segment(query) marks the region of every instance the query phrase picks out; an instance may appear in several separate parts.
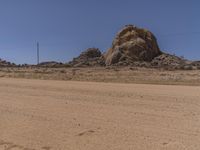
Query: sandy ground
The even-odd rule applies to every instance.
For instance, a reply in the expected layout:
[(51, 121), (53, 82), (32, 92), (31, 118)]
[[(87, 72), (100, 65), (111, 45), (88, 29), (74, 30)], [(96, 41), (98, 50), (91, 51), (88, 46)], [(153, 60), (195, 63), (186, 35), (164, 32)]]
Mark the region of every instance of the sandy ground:
[(0, 150), (186, 150), (200, 150), (200, 87), (196, 86), (179, 86), (159, 85), (103, 83), (64, 81), (50, 81), (26, 79), (8, 79), (0, 78)]

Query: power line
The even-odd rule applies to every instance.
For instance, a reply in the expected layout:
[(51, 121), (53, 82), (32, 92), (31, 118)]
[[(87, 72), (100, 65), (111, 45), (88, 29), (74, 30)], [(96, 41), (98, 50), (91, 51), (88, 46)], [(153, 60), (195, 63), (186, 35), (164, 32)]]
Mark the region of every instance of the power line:
[(39, 58), (40, 60), (40, 55), (39, 57), (40, 54), (39, 49), (40, 51), (39, 46), (39, 42), (37, 42), (37, 64), (41, 63), (40, 62)]

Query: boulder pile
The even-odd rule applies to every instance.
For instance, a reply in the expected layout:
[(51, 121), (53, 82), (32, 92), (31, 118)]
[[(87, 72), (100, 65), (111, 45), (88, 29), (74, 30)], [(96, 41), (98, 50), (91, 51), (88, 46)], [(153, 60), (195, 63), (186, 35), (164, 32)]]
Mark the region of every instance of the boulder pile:
[(75, 58), (70, 62), (69, 63), (71, 66), (78, 67), (96, 66), (104, 66), (105, 62), (104, 64), (104, 59), (102, 54), (100, 50), (97, 48), (88, 48), (88, 49), (82, 52), (79, 56)]

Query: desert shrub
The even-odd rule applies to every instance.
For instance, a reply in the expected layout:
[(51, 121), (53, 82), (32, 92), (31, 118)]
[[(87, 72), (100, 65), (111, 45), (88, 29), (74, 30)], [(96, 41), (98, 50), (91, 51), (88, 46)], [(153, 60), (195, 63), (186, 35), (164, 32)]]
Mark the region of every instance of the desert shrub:
[(193, 70), (193, 67), (189, 65), (185, 66), (184, 65), (184, 70)]

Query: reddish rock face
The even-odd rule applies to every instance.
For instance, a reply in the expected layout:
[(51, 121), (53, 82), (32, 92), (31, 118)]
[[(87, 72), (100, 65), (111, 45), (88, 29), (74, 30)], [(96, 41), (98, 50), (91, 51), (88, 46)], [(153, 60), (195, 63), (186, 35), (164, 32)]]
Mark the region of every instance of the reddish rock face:
[(111, 65), (116, 64), (121, 62), (125, 62), (129, 64), (133, 63), (135, 61), (150, 61), (155, 57), (161, 54), (161, 52), (158, 45), (155, 37), (150, 31), (143, 29), (138, 28), (132, 25), (127, 25), (117, 34), (112, 44), (112, 46), (107, 52), (104, 57), (105, 57), (105, 61), (106, 65)]

